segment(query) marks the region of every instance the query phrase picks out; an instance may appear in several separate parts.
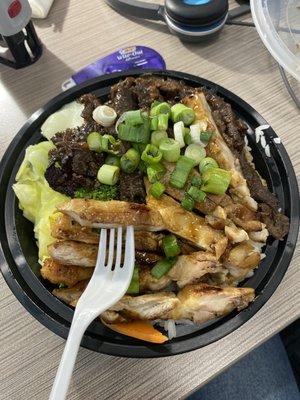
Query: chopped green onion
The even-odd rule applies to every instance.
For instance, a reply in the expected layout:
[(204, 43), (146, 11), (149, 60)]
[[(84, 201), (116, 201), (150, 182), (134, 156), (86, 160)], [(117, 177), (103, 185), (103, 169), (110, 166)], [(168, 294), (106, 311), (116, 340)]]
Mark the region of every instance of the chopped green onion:
[(141, 159), (148, 164), (154, 164), (159, 162), (162, 158), (162, 153), (157, 147), (152, 144), (148, 144), (143, 152), (141, 156)]
[(161, 179), (164, 175), (166, 171), (165, 167), (160, 163), (156, 163), (149, 166), (148, 166), (146, 170), (149, 182), (152, 183), (153, 183)]
[(186, 125), (191, 125), (195, 119), (195, 111), (181, 103), (177, 103), (171, 107), (171, 117), (174, 123), (181, 121)]
[(101, 141), (102, 137), (100, 133), (98, 132), (91, 132), (87, 137), (87, 143), (90, 150), (93, 151), (97, 152), (101, 152)]
[(105, 164), (109, 165), (113, 165), (119, 167), (120, 167), (120, 158), (115, 155), (111, 154), (108, 154), (108, 155), (105, 160)]
[(98, 123), (105, 127), (107, 127), (112, 126), (117, 117), (117, 114), (114, 109), (106, 105), (101, 105), (97, 107), (93, 111), (92, 115), (94, 120)]
[(131, 148), (121, 157), (120, 161), (121, 169), (126, 173), (133, 173), (138, 166), (140, 161), (140, 156), (138, 152), (135, 149)]
[(139, 269), (136, 267), (135, 266), (133, 273), (131, 281), (129, 286), (127, 290), (127, 294), (138, 294), (139, 292)]
[(186, 145), (188, 145), (192, 144), (192, 139), (191, 134), (189, 128), (188, 131), (185, 131), (184, 136), (184, 140)]
[(166, 161), (171, 162), (175, 162), (179, 159), (180, 155), (180, 146), (178, 142), (173, 139), (169, 138), (168, 138), (166, 139), (165, 139), (160, 143), (159, 148), (162, 153), (163, 159)]
[(167, 258), (170, 258), (179, 255), (181, 250), (179, 245), (178, 244), (176, 236), (172, 235), (166, 235), (163, 239), (162, 243), (164, 252)]
[(207, 132), (201, 132), (200, 135), (200, 139), (203, 144), (208, 144), (208, 143), (210, 140), (213, 134), (213, 132), (205, 131)]
[(121, 145), (121, 141), (116, 139), (116, 138), (111, 135), (108, 135), (106, 134), (101, 137), (101, 150), (108, 153), (116, 155), (118, 155), (120, 150)]
[(185, 156), (186, 156), (194, 160), (195, 164), (195, 166), (200, 164), (201, 160), (205, 158), (206, 154), (206, 152), (204, 148), (198, 144), (190, 144), (185, 150)]
[(166, 131), (168, 127), (168, 123), (169, 117), (167, 114), (159, 114), (158, 117), (158, 122), (157, 129), (162, 131)]
[(190, 126), (190, 131), (191, 139), (192, 143), (199, 144), (201, 144), (200, 135), (200, 124), (195, 124)]
[(153, 197), (157, 198), (157, 199), (161, 197), (165, 190), (165, 186), (160, 182), (154, 182), (150, 187), (149, 192)]
[(204, 172), (202, 176), (203, 182), (201, 188), (204, 192), (213, 193), (211, 194), (221, 195), (225, 194), (229, 186), (231, 178), (231, 172), (218, 168), (210, 168)]
[(147, 170), (147, 166), (145, 162), (141, 160), (140, 161), (140, 162), (138, 166), (139, 170), (144, 174), (146, 174)]
[(200, 188), (202, 183), (202, 180), (200, 176), (194, 176), (191, 181), (191, 183), (192, 185), (197, 187)]
[(187, 193), (192, 199), (198, 202), (203, 202), (205, 200), (206, 194), (205, 192), (204, 192), (200, 189), (195, 186), (191, 186)]
[(175, 140), (179, 143), (181, 149), (182, 148), (185, 146), (184, 136), (185, 134), (185, 130), (184, 123), (181, 121), (177, 121), (179, 122), (175, 123), (173, 127), (174, 135)]
[(144, 124), (142, 123), (144, 122), (141, 110), (133, 110), (131, 111), (126, 111), (124, 114), (124, 121), (132, 126)]
[(194, 207), (195, 203), (194, 199), (193, 199), (187, 194), (185, 194), (185, 195), (181, 202), (181, 206), (186, 210), (188, 211), (192, 211)]
[(150, 108), (152, 109), (154, 107), (162, 103), (161, 101), (156, 100), (155, 99), (152, 103)]
[(142, 143), (132, 143), (132, 147), (140, 154), (142, 154), (142, 153), (145, 149), (146, 148), (146, 144)]
[(119, 176), (119, 167), (111, 165), (103, 164), (98, 171), (97, 176), (97, 180), (98, 178), (99, 182), (107, 185), (114, 185), (117, 183)]
[(158, 116), (153, 116), (152, 118), (151, 116), (150, 123), (150, 130), (152, 131), (156, 131), (158, 128)]
[(194, 166), (194, 160), (191, 159), (185, 156), (180, 156), (179, 160), (178, 160), (175, 168), (171, 175), (170, 180), (170, 184), (174, 187), (179, 189), (183, 188), (187, 180), (190, 173)]
[(161, 102), (163, 103), (160, 103), (151, 108), (150, 115), (153, 116), (157, 116), (161, 114), (164, 114), (168, 116), (169, 117), (171, 112), (171, 108), (169, 104), (165, 102)]
[(155, 265), (151, 270), (151, 274), (154, 278), (159, 279), (161, 278), (168, 273), (168, 272), (176, 262), (177, 261), (177, 257), (172, 257), (174, 258), (165, 259), (158, 261)]
[(210, 169), (211, 168), (218, 168), (218, 164), (213, 158), (209, 157), (206, 157), (202, 159), (199, 165), (199, 169), (202, 174), (206, 171)]
[[(146, 144), (149, 142), (150, 132), (150, 120), (146, 113), (141, 113), (140, 110), (136, 110), (142, 118), (140, 119), (138, 115), (133, 115), (129, 114), (129, 118), (127, 118), (127, 113), (131, 113), (131, 111), (127, 112), (125, 116), (125, 122), (119, 123), (116, 124), (116, 128), (118, 135), (119, 139), (137, 143), (142, 143)], [(137, 121), (143, 121), (137, 125), (136, 123)], [(118, 120), (120, 121), (122, 117)]]
[(157, 147), (159, 147), (160, 144), (163, 140), (168, 138), (168, 135), (166, 131), (155, 131), (151, 133), (151, 143)]

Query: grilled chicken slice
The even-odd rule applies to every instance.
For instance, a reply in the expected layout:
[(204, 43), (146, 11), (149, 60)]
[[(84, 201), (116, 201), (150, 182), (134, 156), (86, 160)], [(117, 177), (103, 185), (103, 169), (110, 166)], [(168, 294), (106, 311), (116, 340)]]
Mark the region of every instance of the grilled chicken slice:
[(98, 245), (84, 243), (80, 242), (72, 241), (58, 241), (48, 246), (48, 251), (51, 258), (55, 261), (62, 264), (69, 265), (73, 265), (87, 268), (95, 267), (97, 257), (98, 249)]
[(254, 298), (254, 289), (251, 288), (219, 287), (202, 283), (195, 285), (188, 285), (179, 292), (177, 296), (179, 303), (174, 309), (161, 319), (189, 319), (196, 323), (202, 323), (218, 317), (226, 315), (235, 309), (240, 310), (244, 309)]
[(43, 265), (40, 271), (43, 278), (48, 280), (54, 284), (63, 284), (69, 287), (73, 286), (79, 282), (90, 278), (93, 273), (93, 269), (89, 268), (85, 268), (77, 266), (71, 265), (64, 265), (57, 262), (52, 259), (48, 258), (43, 263)]
[(197, 246), (199, 248), (215, 253), (218, 258), (222, 255), (226, 248), (227, 244), (227, 240), (223, 233), (210, 227), (205, 221), (205, 219), (191, 212), (189, 212), (184, 209), (172, 198), (166, 195), (162, 195), (160, 199), (156, 199), (152, 196), (148, 195), (146, 200), (148, 205), (151, 210), (157, 210), (161, 215), (164, 224), (167, 229), (172, 232)]
[(234, 247), (225, 255), (224, 254), (223, 265), (229, 270), (228, 283), (237, 283), (241, 281), (246, 278), (249, 273), (258, 266), (261, 260), (261, 255), (259, 251), (257, 251), (250, 241), (238, 244)]
[[(154, 320), (159, 318), (163, 318), (169, 314), (179, 303), (179, 301), (174, 293), (170, 292), (161, 292), (157, 293), (147, 294), (143, 295), (134, 297), (126, 295), (117, 303), (112, 307), (111, 306), (110, 311), (114, 311), (119, 313), (128, 320), (132, 319), (149, 320)], [(105, 315), (102, 314), (101, 316), (105, 321)]]
[(168, 273), (168, 277), (175, 281), (179, 287), (198, 282), (204, 275), (209, 274), (213, 274), (224, 271), (221, 265), (218, 261), (215, 255), (208, 252), (199, 251), (186, 255), (179, 256), (177, 261)]
[[(201, 283), (196, 285), (189, 285), (180, 291), (177, 296), (171, 292), (162, 292), (142, 295), (134, 297), (126, 295), (109, 310), (103, 313), (101, 317), (106, 323), (119, 322), (123, 322), (127, 320), (137, 319), (144, 320), (169, 319), (179, 320), (180, 319), (189, 319), (196, 323), (201, 323), (227, 314), (235, 309), (240, 310), (246, 307), (254, 298), (254, 289), (250, 288), (246, 288), (224, 287), (222, 288)], [(86, 282), (82, 282), (69, 289), (54, 289), (53, 294), (70, 305), (75, 306), (81, 294), (85, 287)]]
[(140, 291), (141, 293), (145, 293), (151, 291), (155, 292), (158, 291), (162, 290), (169, 286), (172, 281), (170, 277), (168, 275), (164, 275), (162, 278), (158, 279), (152, 276), (150, 270), (151, 272), (151, 268), (143, 267), (139, 269), (139, 281)]
[[(57, 239), (64, 240), (72, 240), (92, 244), (99, 244), (99, 233), (91, 227), (82, 226), (78, 223), (72, 220), (67, 214), (57, 213), (53, 219), (52, 217), (50, 222), (51, 230), (51, 236)], [(145, 231), (135, 231), (135, 247), (137, 250), (152, 251), (156, 252), (160, 250), (160, 243), (164, 234)]]
[(62, 289), (54, 289), (52, 292), (56, 297), (68, 304), (74, 307), (75, 307), (88, 282), (89, 281), (82, 281), (70, 288)]
[(210, 108), (206, 100), (205, 96), (200, 90), (191, 95), (186, 97), (183, 101), (183, 103), (192, 108), (193, 108), (196, 114), (196, 119), (195, 123), (203, 121), (213, 127), (215, 133), (206, 148), (207, 155), (210, 156), (216, 160), (221, 168), (231, 171), (232, 175), (232, 178), (230, 183), (232, 195), (236, 197), (239, 201), (248, 207), (253, 210), (257, 210), (257, 203), (251, 196), (246, 180), (243, 176), (239, 161), (234, 155), (227, 145), (220, 133), (213, 119)]
[(151, 209), (144, 204), (130, 203), (122, 201), (104, 201), (80, 199), (73, 199), (68, 202), (63, 204), (58, 207), (59, 211), (70, 216), (70, 217), (81, 225), (96, 228), (111, 228), (121, 226), (126, 226), (133, 225), (136, 229), (154, 231), (160, 231), (165, 229), (160, 213), (158, 211)]
[[(64, 241), (58, 241), (52, 244), (48, 247), (48, 251), (51, 258), (55, 261), (62, 264), (69, 265), (79, 266), (84, 268), (88, 268), (95, 267), (98, 251), (98, 245), (85, 243), (81, 242), (71, 241), (66, 240)], [(162, 256), (156, 253), (136, 251), (135, 255), (137, 263), (148, 264), (153, 264), (160, 260)]]
[(90, 227), (82, 226), (71, 219), (68, 215), (60, 213), (56, 213), (50, 220), (51, 236), (57, 239), (63, 240), (68, 239), (66, 240), (71, 240), (78, 241), (86, 243), (95, 244), (99, 243), (99, 236), (98, 232), (96, 232)]

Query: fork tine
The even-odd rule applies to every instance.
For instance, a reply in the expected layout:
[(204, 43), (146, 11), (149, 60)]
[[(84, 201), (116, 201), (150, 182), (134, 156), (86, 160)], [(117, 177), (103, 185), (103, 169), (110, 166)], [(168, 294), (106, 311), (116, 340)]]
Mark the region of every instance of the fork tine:
[(124, 294), (128, 288), (131, 280), (134, 267), (135, 252), (134, 239), (134, 230), (132, 226), (128, 227), (127, 226), (126, 235), (124, 262), (121, 268), (116, 266), (114, 275), (113, 280), (117, 282), (121, 285), (120, 288), (120, 293)]
[(115, 270), (119, 269), (121, 263), (122, 245), (122, 227), (119, 227), (117, 231), (117, 246), (116, 255), (115, 266)]
[(97, 260), (94, 273), (105, 264), (106, 254), (106, 250), (107, 234), (107, 230), (105, 229), (101, 229), (99, 244), (98, 249), (98, 253)]
[(110, 230), (109, 247), (108, 262), (106, 268), (111, 269), (113, 263), (114, 253), (114, 244), (115, 234), (115, 230), (114, 228)]

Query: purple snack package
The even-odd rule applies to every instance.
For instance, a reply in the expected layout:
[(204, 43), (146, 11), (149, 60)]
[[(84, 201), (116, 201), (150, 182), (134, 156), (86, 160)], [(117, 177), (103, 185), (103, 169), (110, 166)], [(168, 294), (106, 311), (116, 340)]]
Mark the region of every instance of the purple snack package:
[(151, 69), (164, 70), (166, 67), (165, 61), (159, 53), (149, 47), (139, 46), (131, 46), (119, 50), (109, 55), (90, 64), (72, 75), (70, 79), (66, 81), (62, 84), (62, 89), (66, 90), (89, 79), (115, 72), (120, 72), (132, 69)]

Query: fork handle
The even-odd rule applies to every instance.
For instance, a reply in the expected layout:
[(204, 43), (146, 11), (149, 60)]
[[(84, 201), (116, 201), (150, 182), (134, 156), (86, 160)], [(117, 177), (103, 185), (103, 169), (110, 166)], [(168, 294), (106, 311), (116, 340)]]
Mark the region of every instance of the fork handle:
[(49, 400), (64, 400), (66, 397), (69, 385), (74, 367), (78, 351), (81, 341), (83, 335), (85, 331), (90, 323), (90, 321), (75, 313), (70, 329), (69, 333), (60, 363), (50, 395)]

